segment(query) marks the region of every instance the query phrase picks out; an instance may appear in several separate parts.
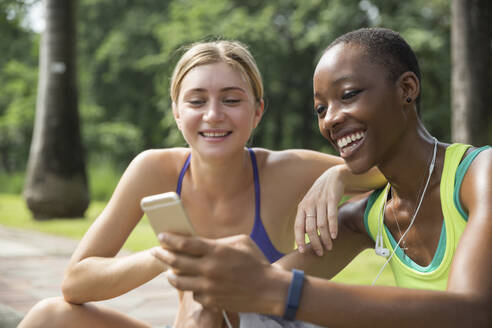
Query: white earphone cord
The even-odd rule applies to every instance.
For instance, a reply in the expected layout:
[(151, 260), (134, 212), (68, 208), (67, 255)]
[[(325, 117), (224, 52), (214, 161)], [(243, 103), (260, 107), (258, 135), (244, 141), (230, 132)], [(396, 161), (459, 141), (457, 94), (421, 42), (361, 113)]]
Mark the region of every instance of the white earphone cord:
[(222, 310), (223, 317), (225, 321), (228, 328), (232, 328), (232, 325), (225, 310)]
[[(434, 144), (433, 157), (431, 163), (429, 167), (429, 172), (428, 177), (418, 204), (411, 221), (408, 227), (399, 240), (388, 258), (381, 268), (379, 272), (373, 281), (371, 286), (374, 286), (376, 282), (379, 278), (386, 266), (390, 261), (395, 253), (401, 242), (409, 231), (415, 220), (420, 207), (423, 201), (425, 193), (430, 181), (431, 176), (433, 171), (436, 158), (437, 144), (437, 140), (438, 139), (434, 138)], [(382, 229), (381, 227), (381, 232), (379, 237), (379, 221), (378, 222), (378, 235), (376, 238), (376, 245), (378, 245), (378, 237), (381, 238), (381, 242), (380, 246), (382, 246)], [(384, 216), (384, 209), (383, 214)]]

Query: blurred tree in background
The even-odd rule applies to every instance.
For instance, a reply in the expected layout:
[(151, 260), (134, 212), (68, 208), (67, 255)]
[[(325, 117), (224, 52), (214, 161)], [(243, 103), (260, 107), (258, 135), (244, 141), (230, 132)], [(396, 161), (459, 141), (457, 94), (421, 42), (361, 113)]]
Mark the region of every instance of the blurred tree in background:
[(492, 139), (492, 130), (490, 126), (492, 119), (492, 112), (490, 108), (490, 96), (492, 92), (492, 86), (491, 82), (492, 72), (492, 3), (488, 0), (452, 0), (452, 15), (453, 19), (452, 32), (452, 100), (452, 136), (453, 140), (478, 146), (490, 144)]
[[(451, 16), (450, 0), (416, 0), (410, 1), (386, 0), (248, 0), (79, 0), (77, 21), (79, 92), (83, 139), (90, 163), (108, 161), (122, 169), (134, 155), (146, 148), (181, 146), (186, 145), (174, 124), (168, 90), (172, 70), (182, 51), (182, 47), (192, 42), (222, 38), (239, 40), (247, 44), (255, 57), (264, 78), (266, 95), (266, 112), (251, 143), (255, 146), (277, 149), (300, 147), (331, 152), (331, 147), (319, 134), (312, 104), (312, 76), (315, 65), (324, 48), (338, 35), (360, 27), (383, 26), (399, 31), (417, 52), (423, 75), (422, 118), (433, 134), (444, 141), (451, 142), (450, 82), (451, 78), (450, 40)], [(10, 65), (10, 71), (6, 70), (6, 65), (0, 58), (0, 82), (11, 74), (10, 84), (25, 83), (23, 102), (27, 102), (35, 87), (36, 74), (28, 55), (12, 53), (7, 58), (7, 63), (18, 61), (25, 69)], [(4, 123), (7, 118), (7, 111), (17, 99), (13, 91), (0, 93), (0, 147), (3, 147)], [(23, 35), (16, 40), (24, 50), (36, 48), (37, 36), (12, 20), (6, 20)], [(2, 157), (7, 156), (12, 167), (22, 171), (24, 163), (20, 157), (2, 149)], [(33, 123), (26, 117), (35, 110), (32, 102), (31, 107), (24, 103), (22, 112), (28, 125)], [(26, 156), (28, 144), (20, 140), (15, 151)], [(4, 43), (2, 25), (0, 47), (12, 48)], [(6, 17), (10, 14), (0, 7)], [(17, 142), (15, 137), (11, 137), (11, 142)], [(7, 1), (18, 4), (23, 1)]]
[(45, 11), (46, 27), (42, 35), (40, 52), (38, 90), (36, 106), (36, 116), (27, 169), (26, 183), (23, 193), (29, 208), (36, 219), (46, 219), (60, 217), (82, 217), (89, 203), (89, 199), (85, 165), (85, 159), (80, 132), (78, 109), (78, 99), (76, 65), (76, 40), (75, 23), (77, 0), (43, 0), (43, 7)]

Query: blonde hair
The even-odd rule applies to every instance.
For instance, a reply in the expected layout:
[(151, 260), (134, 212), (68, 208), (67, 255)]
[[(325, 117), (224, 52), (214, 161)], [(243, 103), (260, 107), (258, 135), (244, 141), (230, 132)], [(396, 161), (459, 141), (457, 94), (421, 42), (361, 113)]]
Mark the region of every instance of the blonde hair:
[(223, 62), (238, 70), (248, 82), (251, 88), (256, 101), (259, 102), (263, 99), (264, 92), (262, 78), (255, 61), (253, 57), (245, 45), (237, 41), (219, 40), (221, 41), (202, 42), (191, 44), (188, 50), (182, 55), (175, 68), (171, 79), (170, 92), (171, 100), (176, 104), (178, 99), (182, 81), (188, 72), (192, 69), (198, 66)]

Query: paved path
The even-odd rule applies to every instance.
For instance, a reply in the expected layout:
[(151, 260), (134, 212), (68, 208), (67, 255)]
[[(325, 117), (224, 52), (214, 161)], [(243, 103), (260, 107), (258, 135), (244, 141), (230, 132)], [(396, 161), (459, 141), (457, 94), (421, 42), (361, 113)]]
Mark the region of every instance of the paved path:
[[(23, 230), (10, 228), (0, 225), (0, 328), (8, 328), (15, 327), (25, 313), (36, 303), (43, 298), (61, 295), (60, 287), (64, 270), (75, 247), (77, 242), (70, 239)], [(155, 326), (161, 326), (173, 323), (173, 319), (177, 309), (177, 292), (170, 286), (165, 278), (161, 275), (144, 285), (126, 294), (116, 298), (98, 303), (109, 306)]]

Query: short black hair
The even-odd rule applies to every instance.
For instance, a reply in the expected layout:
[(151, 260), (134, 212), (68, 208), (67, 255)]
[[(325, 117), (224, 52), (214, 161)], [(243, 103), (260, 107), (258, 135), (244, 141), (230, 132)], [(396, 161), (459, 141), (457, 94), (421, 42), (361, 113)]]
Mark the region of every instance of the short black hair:
[(361, 45), (367, 53), (370, 61), (375, 62), (387, 70), (389, 81), (394, 82), (405, 72), (410, 71), (417, 76), (420, 86), (420, 93), (416, 100), (417, 111), (420, 112), (421, 80), (421, 74), (417, 58), (414, 52), (410, 46), (398, 32), (385, 28), (362, 28), (342, 35), (333, 41), (325, 50), (324, 53), (336, 45), (341, 43)]

